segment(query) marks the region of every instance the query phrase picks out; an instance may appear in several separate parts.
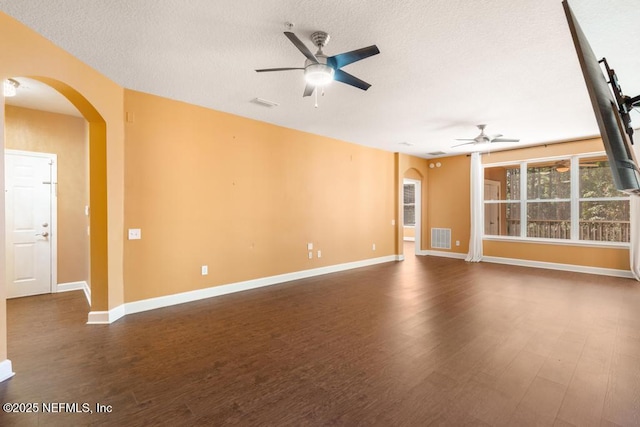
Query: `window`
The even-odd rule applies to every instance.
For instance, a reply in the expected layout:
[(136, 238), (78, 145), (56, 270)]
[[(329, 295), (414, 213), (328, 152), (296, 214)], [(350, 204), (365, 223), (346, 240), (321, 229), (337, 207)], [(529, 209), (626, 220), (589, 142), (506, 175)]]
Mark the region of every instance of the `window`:
[(403, 208), (403, 226), (415, 226), (415, 184), (411, 183), (404, 183)]
[(606, 157), (588, 158), (580, 159), (579, 168), (579, 240), (629, 242), (630, 224), (630, 203), (627, 195), (616, 190), (609, 167), (609, 163)]
[(526, 165), (527, 198), (526, 209), (527, 214), (526, 229), (526, 236), (536, 238), (571, 239), (571, 188), (569, 159), (563, 159), (558, 161), (550, 161), (538, 162)]
[(484, 236), (511, 236), (516, 237), (607, 242), (629, 242), (629, 196), (615, 189), (606, 155), (585, 157), (577, 156), (497, 166), (489, 166), (484, 169), (485, 186), (484, 203), (485, 223)]

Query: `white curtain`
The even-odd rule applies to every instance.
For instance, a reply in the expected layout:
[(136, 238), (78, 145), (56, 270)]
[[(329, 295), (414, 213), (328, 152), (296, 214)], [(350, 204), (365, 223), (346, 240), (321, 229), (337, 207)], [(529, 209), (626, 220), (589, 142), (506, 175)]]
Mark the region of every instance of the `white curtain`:
[(471, 158), (470, 194), (471, 200), (471, 211), (470, 209), (471, 224), (469, 248), (469, 252), (465, 261), (474, 262), (480, 262), (482, 257), (483, 210), (484, 212), (483, 201), (483, 192), (484, 186), (483, 171), (481, 161), (481, 156), (479, 152), (473, 152)]
[[(640, 281), (640, 195), (631, 195), (630, 198), (630, 267), (634, 277)], [(634, 147), (636, 159), (640, 159), (640, 145), (637, 141)]]

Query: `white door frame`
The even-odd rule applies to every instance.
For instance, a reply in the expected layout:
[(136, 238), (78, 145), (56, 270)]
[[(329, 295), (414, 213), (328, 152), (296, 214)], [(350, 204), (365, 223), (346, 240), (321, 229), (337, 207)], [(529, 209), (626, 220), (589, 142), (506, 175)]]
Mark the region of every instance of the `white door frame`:
[[(415, 225), (414, 229), (415, 239), (415, 254), (418, 255), (422, 253), (421, 244), (421, 230), (422, 226), (421, 221), (421, 181), (407, 178), (403, 178), (403, 184), (413, 184), (415, 187)], [(404, 206), (404, 192), (402, 192), (401, 205)], [(402, 226), (404, 229), (404, 220)]]
[[(5, 154), (28, 156), (32, 157), (47, 158), (52, 161), (51, 170), (51, 218), (50, 228), (51, 232), (49, 237), (50, 243), (50, 267), (51, 275), (50, 292), (54, 294), (57, 290), (57, 188), (58, 184), (57, 177), (57, 155), (52, 153), (47, 153), (8, 149), (4, 149)], [(1, 226), (7, 227), (6, 223)], [(4, 163), (4, 155), (3, 160)], [(6, 202), (5, 207), (6, 210)]]

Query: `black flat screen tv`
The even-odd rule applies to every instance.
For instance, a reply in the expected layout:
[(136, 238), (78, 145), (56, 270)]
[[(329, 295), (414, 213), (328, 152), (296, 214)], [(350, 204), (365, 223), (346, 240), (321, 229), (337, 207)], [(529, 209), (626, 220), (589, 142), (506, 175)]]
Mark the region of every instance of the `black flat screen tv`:
[[(634, 155), (632, 137), (633, 130), (630, 125), (628, 114), (623, 118), (620, 111), (621, 105), (612, 92), (620, 89), (616, 81), (614, 86), (611, 90), (606, 80), (599, 61), (593, 52), (570, 7), (567, 0), (563, 0), (563, 5), (575, 47), (597, 122), (607, 155), (615, 184), (618, 190), (633, 194), (640, 195), (640, 167)], [(624, 96), (620, 93), (616, 95), (620, 100)]]

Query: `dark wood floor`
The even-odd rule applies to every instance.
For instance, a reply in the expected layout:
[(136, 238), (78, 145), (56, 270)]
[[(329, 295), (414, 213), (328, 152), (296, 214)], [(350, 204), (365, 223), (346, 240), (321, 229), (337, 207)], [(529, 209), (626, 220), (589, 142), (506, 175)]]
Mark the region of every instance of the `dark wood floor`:
[(112, 413), (0, 414), (0, 425), (171, 425), (379, 425), (384, 426), (473, 425), (640, 426), (640, 284), (631, 280), (489, 264), (471, 264), (458, 260), (407, 255), (407, 260), (304, 280), (125, 317), (112, 325), (85, 325), (88, 308), (81, 291), (8, 301), (9, 356), (18, 375), (0, 385), (1, 402), (39, 403), (66, 402), (112, 405)]

